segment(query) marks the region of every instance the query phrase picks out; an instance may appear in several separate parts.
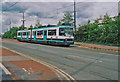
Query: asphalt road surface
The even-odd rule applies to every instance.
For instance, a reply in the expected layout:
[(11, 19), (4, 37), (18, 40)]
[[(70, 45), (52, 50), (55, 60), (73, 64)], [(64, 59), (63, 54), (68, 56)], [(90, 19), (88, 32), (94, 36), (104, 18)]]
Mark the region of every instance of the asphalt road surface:
[(56, 66), (64, 71), (73, 77), (77, 80), (118, 80), (118, 73), (120, 70), (118, 71), (118, 52), (110, 51), (100, 50), (85, 48), (78, 46), (72, 45), (69, 47), (64, 47), (56, 46), (46, 45), (30, 43), (21, 42), (13, 41), (13, 43), (9, 42), (2, 42), (2, 46), (6, 47), (12, 50), (14, 50), (23, 54), (33, 57), (37, 59), (42, 60)]
[(11, 76), (12, 75), (7, 75), (1, 67), (0, 69), (0, 81), (5, 80), (13, 80)]

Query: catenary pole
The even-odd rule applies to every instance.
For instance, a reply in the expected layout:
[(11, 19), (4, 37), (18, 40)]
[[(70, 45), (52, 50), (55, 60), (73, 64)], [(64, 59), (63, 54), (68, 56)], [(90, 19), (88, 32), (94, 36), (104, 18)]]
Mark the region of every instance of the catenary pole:
[(74, 1), (74, 26), (75, 38), (76, 40), (76, 4), (75, 0)]
[(24, 11), (23, 13), (23, 21), (22, 19), (23, 24), (22, 25), (24, 29), (25, 22), (24, 15)]

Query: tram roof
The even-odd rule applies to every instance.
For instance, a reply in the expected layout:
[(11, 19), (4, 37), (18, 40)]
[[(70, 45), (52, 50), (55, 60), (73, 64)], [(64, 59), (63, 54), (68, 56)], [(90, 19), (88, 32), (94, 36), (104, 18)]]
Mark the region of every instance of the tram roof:
[[(32, 30), (44, 29), (49, 28), (62, 27), (71, 27), (72, 28), (74, 26), (67, 25), (63, 25), (61, 26), (57, 26), (47, 27), (43, 27), (34, 29), (34, 27)], [(17, 30), (20, 31), (30, 31), (28, 30)]]

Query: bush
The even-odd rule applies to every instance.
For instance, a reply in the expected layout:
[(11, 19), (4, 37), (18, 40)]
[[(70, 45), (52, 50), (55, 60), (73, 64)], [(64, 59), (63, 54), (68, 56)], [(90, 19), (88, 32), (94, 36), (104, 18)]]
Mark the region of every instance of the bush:
[(120, 45), (118, 41), (119, 41), (118, 38), (120, 27), (119, 29), (120, 25), (120, 18), (119, 20), (120, 15), (116, 16), (116, 17), (113, 21), (108, 15), (106, 16), (105, 14), (104, 19), (108, 21), (103, 21), (100, 26), (100, 23), (96, 21), (93, 23), (89, 23), (86, 25), (81, 26), (79, 27), (77, 32), (76, 33), (76, 40), (74, 41), (83, 42), (93, 43), (102, 44), (109, 45), (118, 46)]

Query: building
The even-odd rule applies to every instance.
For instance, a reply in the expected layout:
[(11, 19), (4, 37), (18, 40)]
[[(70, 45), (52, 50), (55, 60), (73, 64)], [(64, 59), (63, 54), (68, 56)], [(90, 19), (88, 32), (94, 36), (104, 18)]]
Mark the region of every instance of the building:
[[(103, 18), (99, 18), (101, 19), (96, 19), (96, 21), (99, 21), (97, 22), (101, 24), (104, 20), (104, 22), (108, 21)], [(114, 21), (116, 17), (116, 16), (114, 17), (109, 17)]]

